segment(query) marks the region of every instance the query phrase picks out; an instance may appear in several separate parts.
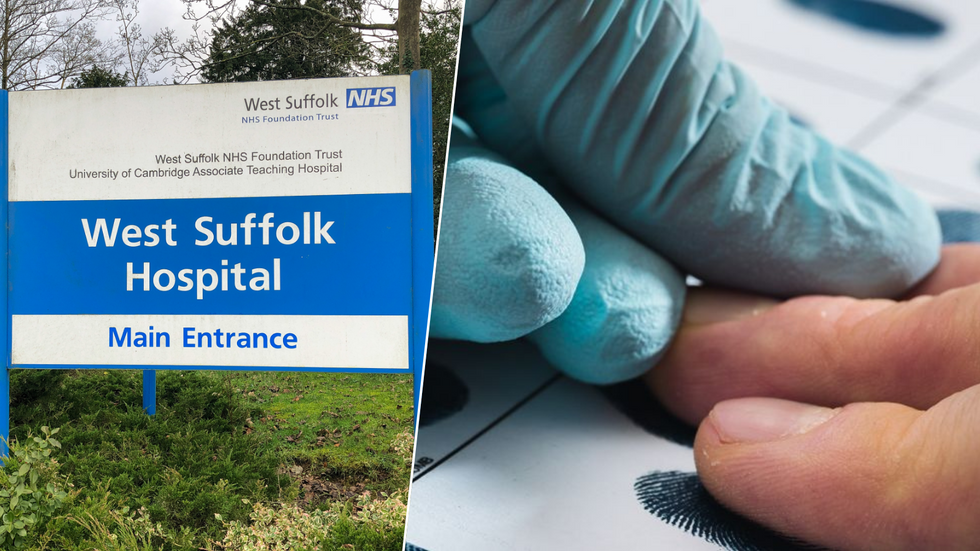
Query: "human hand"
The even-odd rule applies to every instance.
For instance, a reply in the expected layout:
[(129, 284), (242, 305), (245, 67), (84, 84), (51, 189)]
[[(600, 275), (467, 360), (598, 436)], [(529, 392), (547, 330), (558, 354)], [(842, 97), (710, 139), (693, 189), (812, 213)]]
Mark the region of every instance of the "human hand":
[[(744, 74), (724, 61), (718, 41), (691, 0), (615, 2), (527, 2), (500, 0), (468, 3), (466, 18), (472, 25), (461, 52), (456, 107), (486, 145), (503, 155), (488, 162), (472, 140), (461, 150), (455, 131), (447, 179), (430, 335), (487, 342), (530, 334), (551, 362), (573, 376), (590, 382), (608, 383), (636, 376), (655, 364), (673, 335), (684, 299), (681, 272), (710, 283), (777, 296), (817, 293), (896, 297), (931, 271), (938, 258), (939, 231), (930, 208), (864, 161), (791, 121), (785, 111), (763, 98)], [(529, 180), (502, 166), (513, 165), (558, 196), (557, 203)]]
[(980, 245), (955, 245), (945, 247), (939, 268), (902, 302), (831, 297), (804, 297), (778, 304), (768, 299), (712, 290), (692, 291), (681, 329), (668, 355), (646, 377), (663, 403), (683, 419), (701, 425), (693, 448), (701, 482), (723, 505), (779, 532), (834, 549), (976, 549), (980, 543), (980, 470), (975, 459), (980, 452), (980, 372), (977, 368), (977, 329), (980, 316)]

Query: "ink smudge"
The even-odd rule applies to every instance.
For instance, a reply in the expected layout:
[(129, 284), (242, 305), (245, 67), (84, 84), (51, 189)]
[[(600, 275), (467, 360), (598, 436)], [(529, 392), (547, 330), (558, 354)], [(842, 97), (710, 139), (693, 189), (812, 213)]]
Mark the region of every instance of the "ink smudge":
[(869, 31), (914, 38), (934, 38), (945, 32), (947, 26), (935, 17), (903, 7), (873, 0), (787, 0), (794, 5), (843, 23)]
[(425, 381), (419, 423), (421, 427), (429, 426), (455, 414), (462, 410), (468, 402), (469, 390), (463, 381), (449, 369), (443, 366), (429, 361), (425, 368)]
[(795, 124), (801, 127), (808, 128), (813, 128), (813, 127), (808, 120), (791, 111), (787, 110), (789, 119)]
[(599, 389), (610, 403), (618, 410), (646, 432), (675, 443), (688, 447), (692, 447), (696, 432), (696, 428), (686, 424), (666, 410), (653, 395), (645, 384), (636, 379), (626, 382), (605, 387)]

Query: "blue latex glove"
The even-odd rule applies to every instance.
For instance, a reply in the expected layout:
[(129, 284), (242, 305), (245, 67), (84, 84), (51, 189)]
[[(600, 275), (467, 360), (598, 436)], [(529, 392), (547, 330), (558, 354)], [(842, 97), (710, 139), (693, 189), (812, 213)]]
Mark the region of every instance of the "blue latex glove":
[(461, 120), (454, 119), (442, 205), (439, 238), (439, 256), (446, 259), (446, 269), (436, 271), (430, 326), (430, 335), (484, 342), (504, 341), (520, 337), (554, 319), (568, 306), (580, 277), (585, 260), (583, 246), (569, 217), (549, 194), (528, 177), (508, 165), (504, 159), (484, 149)]
[[(595, 382), (611, 382), (641, 373), (656, 361), (674, 332), (684, 297), (678, 275), (651, 251), (659, 252), (682, 271), (714, 284), (778, 296), (817, 293), (880, 296), (899, 295), (926, 275), (938, 262), (939, 229), (931, 209), (869, 164), (792, 122), (786, 112), (765, 99), (739, 70), (724, 62), (719, 42), (691, 0), (625, 2), (469, 0), (466, 13), (472, 37), (489, 66), (488, 72), (471, 42), (464, 42), (456, 106), (484, 141), (527, 174), (553, 191), (559, 181), (605, 218), (558, 196), (580, 232), (587, 260), (572, 303), (558, 319), (531, 335), (553, 362), (576, 377)], [(475, 320), (492, 304), (505, 322), (508, 308), (523, 307), (465, 278), (453, 277), (464, 267), (490, 266), (495, 261), (475, 251), (454, 255), (440, 245), (433, 309), (432, 335), (482, 341), (501, 340), (485, 332), (460, 330), (468, 323), (443, 323), (450, 311), (455, 320)], [(459, 188), (453, 158), (449, 166), (441, 232), (443, 240), (460, 230), (460, 221), (449, 215), (456, 209), (467, 208), (466, 231), (490, 240), (535, 225), (551, 227), (551, 221), (523, 213), (519, 199), (506, 214)], [(535, 282), (521, 277), (518, 263), (533, 274), (570, 266), (544, 256), (518, 261), (496, 286), (513, 290)], [(569, 289), (523, 289), (522, 294), (568, 297)], [(464, 310), (445, 303), (446, 294), (472, 297)], [(478, 188), (482, 175), (472, 171), (466, 177)], [(555, 309), (537, 319), (547, 322)], [(629, 309), (646, 304), (639, 315)]]
[[(505, 154), (508, 161), (483, 151), (480, 157), (500, 163), (511, 162), (547, 190), (575, 227), (563, 223), (564, 216), (524, 216), (510, 212), (505, 228), (515, 225), (523, 235), (530, 225), (561, 232), (564, 247), (583, 246), (587, 260), (584, 269), (567, 254), (524, 255), (524, 270), (508, 273), (545, 274), (582, 274), (580, 279), (563, 278), (563, 292), (531, 292), (525, 281), (515, 282), (513, 278), (494, 279), (509, 291), (551, 297), (560, 308), (538, 308), (539, 320), (532, 316), (534, 303), (500, 299), (499, 293), (487, 292), (486, 282), (474, 287), (472, 270), (483, 270), (482, 274), (500, 274), (499, 255), (487, 253), (471, 243), (489, 243), (487, 225), (467, 223), (471, 219), (494, 220), (507, 209), (495, 201), (474, 197), (471, 191), (500, 187), (499, 178), (488, 178), (492, 172), (459, 171), (461, 156), (470, 159), (479, 151), (460, 119), (454, 129), (442, 224), (447, 230), (440, 244), (440, 257), (447, 269), (438, 268), (431, 330), (433, 335), (482, 341), (498, 340), (499, 332), (487, 332), (487, 325), (505, 330), (506, 338), (528, 333), (551, 363), (577, 379), (599, 383), (619, 381), (646, 371), (665, 349), (678, 324), (685, 290), (682, 274), (648, 248), (598, 216), (560, 188), (556, 176), (493, 79), (475, 48), (467, 39), (462, 52), (459, 85), (487, 92), (478, 98), (461, 97), (456, 110), (470, 112), (470, 100), (477, 99), (478, 110), (473, 112), (486, 131), (490, 125), (502, 132), (486, 132), (494, 149)], [(543, 201), (533, 181), (510, 179), (509, 198), (522, 197), (528, 205)], [(474, 306), (462, 312), (443, 297), (445, 292), (480, 300), (496, 297), (485, 307)], [(503, 240), (509, 244), (527, 241), (519, 237)], [(516, 315), (509, 315), (507, 308), (515, 308)], [(536, 251), (564, 250), (535, 248)]]

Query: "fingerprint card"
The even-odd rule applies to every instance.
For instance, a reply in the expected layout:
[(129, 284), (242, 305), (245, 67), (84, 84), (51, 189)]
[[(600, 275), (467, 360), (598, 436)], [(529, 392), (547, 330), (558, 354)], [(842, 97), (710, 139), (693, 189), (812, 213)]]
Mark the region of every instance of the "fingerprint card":
[[(668, 549), (793, 550), (801, 547), (724, 510), (707, 493), (697, 478), (690, 446), (694, 431), (666, 413), (640, 383), (628, 383), (604, 389), (582, 385), (562, 377), (551, 379), (539, 393), (452, 456), (414, 479), (407, 539), (416, 549), (435, 551), (455, 549), (480, 550), (502, 549), (563, 550), (591, 547), (606, 549)], [(519, 363), (525, 369), (545, 364), (539, 355), (523, 355), (518, 363), (507, 346), (475, 347), (466, 355), (463, 345), (458, 358), (480, 357), (500, 365)]]
[(902, 118), (859, 151), (864, 155), (910, 187), (924, 194), (936, 206), (954, 206), (980, 209), (980, 129), (973, 129), (936, 118), (922, 112), (913, 112)]
[[(496, 422), (517, 404), (531, 396), (547, 381), (557, 377), (555, 370), (541, 362), (527, 361), (536, 354), (529, 343), (518, 341), (492, 346), (447, 341), (431, 340), (428, 348), (424, 385), (413, 476), (417, 477), (492, 424)], [(492, 359), (485, 354), (485, 350), (491, 348), (496, 351)]]
[(952, 71), (946, 80), (937, 86), (929, 105), (938, 114), (947, 114), (961, 124), (968, 124), (975, 128), (980, 128), (980, 48), (977, 48), (977, 55), (971, 56), (969, 60), (964, 59), (964, 64), (968, 64), (961, 73)]
[(775, 70), (750, 58), (737, 61), (738, 66), (751, 76), (763, 94), (786, 109), (795, 121), (816, 131), (835, 143), (846, 144), (858, 137), (865, 129), (892, 107), (890, 101), (874, 98), (839, 87), (831, 83), (817, 82), (794, 73)]

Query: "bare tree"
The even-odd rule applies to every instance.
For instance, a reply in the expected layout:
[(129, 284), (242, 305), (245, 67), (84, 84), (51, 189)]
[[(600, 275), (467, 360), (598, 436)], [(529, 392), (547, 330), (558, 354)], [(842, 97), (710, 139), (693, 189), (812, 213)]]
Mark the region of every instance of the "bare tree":
[(162, 43), (161, 33), (149, 38), (143, 36), (141, 27), (136, 21), (139, 11), (139, 0), (108, 0), (111, 4), (113, 10), (119, 23), (118, 34), (120, 38), (121, 55), (121, 64), (125, 67), (125, 71), (132, 80), (133, 85), (138, 86), (147, 84), (148, 80), (147, 73), (154, 72), (158, 65), (153, 58), (158, 54)]
[(106, 13), (106, 7), (101, 0), (0, 0), (0, 70), (0, 89), (30, 89), (60, 87), (88, 66), (105, 61), (106, 46), (95, 37), (92, 22)]
[[(96, 36), (95, 23), (90, 21), (80, 25), (56, 44), (47, 60), (52, 77), (45, 87), (64, 88), (69, 84), (70, 80), (93, 66), (102, 67), (112, 67), (118, 64), (120, 60), (120, 53), (114, 43), (100, 41)], [(36, 85), (30, 87), (35, 88), (41, 87)], [(58, 81), (53, 81), (56, 76)]]
[[(158, 47), (158, 56), (155, 60), (151, 70), (155, 72), (167, 66), (171, 67), (173, 72), (172, 77), (163, 79), (164, 84), (186, 84), (197, 79), (207, 61), (211, 41), (210, 32), (201, 22), (207, 19), (197, 19), (190, 10), (184, 18), (192, 21), (190, 37), (182, 39), (172, 27), (166, 27), (162, 29), (154, 36), (154, 40)], [(220, 18), (214, 18), (209, 27), (216, 25)]]

